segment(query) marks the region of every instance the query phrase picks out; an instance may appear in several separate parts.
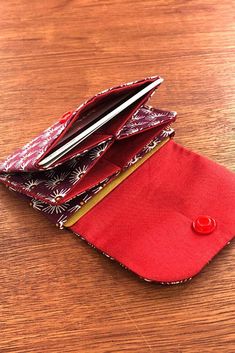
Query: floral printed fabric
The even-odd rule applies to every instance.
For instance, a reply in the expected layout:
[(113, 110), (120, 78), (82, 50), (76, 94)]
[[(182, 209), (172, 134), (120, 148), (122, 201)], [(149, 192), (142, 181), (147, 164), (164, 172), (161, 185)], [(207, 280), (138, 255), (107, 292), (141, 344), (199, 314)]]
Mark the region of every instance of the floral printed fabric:
[(68, 125), (68, 121), (61, 123), (57, 122), (23, 147), (19, 149), (9, 156), (7, 158), (0, 166), (0, 171), (8, 173), (34, 171), (38, 170), (37, 163), (41, 157), (45, 154), (54, 141), (55, 141)]
[(143, 106), (129, 119), (122, 129), (118, 132), (117, 136), (119, 139), (127, 137), (134, 134), (139, 133), (142, 131), (164, 124), (172, 122), (176, 116), (176, 112), (166, 111), (161, 110), (154, 108), (146, 106)]
[[(75, 121), (91, 110), (99, 111), (99, 104), (106, 104), (106, 100), (110, 102), (115, 94), (125, 93), (154, 81), (159, 77), (152, 77), (129, 83), (103, 91), (81, 105), (73, 113), (65, 114), (66, 118), (64, 117), (23, 147), (12, 154), (0, 165), (0, 181), (14, 191), (18, 192), (29, 201), (34, 208), (41, 211), (61, 227), (68, 217), (85, 203), (119, 173), (134, 163), (152, 148), (169, 136), (173, 135), (173, 130), (167, 128), (175, 119), (176, 113), (150, 108), (144, 105), (146, 97), (132, 116), (126, 116), (126, 121), (122, 127), (116, 128), (115, 132), (109, 135), (103, 134), (102, 129), (99, 133), (99, 137), (94, 136), (93, 142), (85, 147), (81, 145), (79, 150), (74, 149), (71, 154), (67, 155), (45, 170), (37, 164), (52, 149), (69, 130)], [(146, 145), (142, 144), (138, 149), (138, 143), (134, 151), (130, 152), (126, 162), (120, 167), (111, 160), (103, 158), (106, 152), (117, 140), (131, 137), (136, 134), (141, 133), (150, 129), (155, 129), (150, 138), (145, 141)], [(149, 97), (155, 92), (150, 92)], [(119, 149), (116, 155), (120, 155)]]
[[(6, 159), (3, 165), (3, 170), (8, 172), (0, 174), (0, 181), (14, 189), (29, 196), (52, 205), (62, 203), (64, 199), (68, 200), (71, 192), (81, 180), (99, 160), (114, 141), (114, 137), (110, 137), (93, 148), (69, 160), (58, 166), (46, 171), (39, 171), (35, 170), (35, 161), (39, 158), (36, 154), (36, 150), (38, 147), (39, 156), (43, 154), (50, 143), (56, 139), (66, 125), (57, 123), (49, 129), (45, 130), (43, 134), (29, 143), (20, 150)], [(175, 119), (175, 112), (162, 111), (144, 106), (134, 114), (121, 130), (119, 134), (119, 138), (126, 138), (149, 129), (168, 125)], [(27, 172), (28, 167), (31, 171)]]
[[(58, 227), (63, 228), (63, 225), (73, 213), (77, 211), (86, 203), (97, 193), (101, 190), (112, 180), (120, 173), (116, 173), (110, 176), (98, 184), (69, 201), (59, 205), (51, 205), (40, 200), (32, 197), (22, 196), (27, 199), (31, 206), (35, 209), (43, 213), (47, 218), (58, 226)], [(124, 170), (128, 168), (135, 163), (154, 148), (165, 139), (172, 136), (174, 134), (174, 130), (171, 128), (169, 128), (164, 130), (132, 158), (126, 165), (123, 169)], [(56, 175), (53, 176), (56, 178)], [(14, 189), (10, 188), (14, 191)]]
[(53, 204), (56, 204), (60, 199), (64, 198), (81, 179), (102, 155), (111, 143), (111, 140), (101, 144), (81, 156), (76, 157), (53, 169), (45, 171), (26, 173), (5, 173), (0, 176), (0, 180), (9, 186), (20, 192), (33, 197), (39, 200)]
[(10, 173), (19, 172), (32, 172), (38, 170), (45, 170), (37, 165), (39, 161), (48, 151), (66, 129), (70, 127), (70, 123), (73, 123), (81, 115), (84, 110), (88, 110), (90, 106), (98, 105), (101, 100), (108, 100), (112, 99), (112, 94), (115, 93), (130, 90), (147, 82), (152, 82), (160, 77), (154, 76), (152, 77), (148, 77), (142, 80), (126, 83), (119, 86), (107, 89), (97, 94), (83, 103), (72, 113), (68, 115), (68, 119), (62, 119), (51, 126), (20, 149), (9, 155), (3, 163), (0, 163), (0, 172)]

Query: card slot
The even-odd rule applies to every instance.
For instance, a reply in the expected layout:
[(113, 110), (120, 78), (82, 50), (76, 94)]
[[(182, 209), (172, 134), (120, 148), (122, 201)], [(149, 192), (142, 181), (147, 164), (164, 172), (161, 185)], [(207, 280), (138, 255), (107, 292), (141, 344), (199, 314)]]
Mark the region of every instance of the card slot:
[(106, 110), (111, 108), (130, 95), (134, 95), (139, 90), (144, 87), (158, 79), (160, 77), (152, 77), (129, 84), (125, 84), (120, 86), (114, 87), (112, 89), (106, 90), (96, 95), (84, 103), (75, 111), (66, 128), (61, 134), (48, 151), (50, 151), (56, 146), (63, 142), (69, 137), (70, 137), (77, 132), (87, 124), (87, 122), (91, 122), (96, 119), (99, 115), (104, 113)]
[[(137, 93), (141, 89), (142, 89), (155, 81), (159, 80), (158, 86), (156, 87), (140, 100), (142, 101), (147, 100), (154, 90), (156, 90), (163, 80), (158, 76), (154, 77), (150, 77), (142, 80), (121, 85), (108, 90), (106, 90), (98, 94), (83, 104), (77, 111), (78, 112), (72, 121), (73, 126), (77, 123), (82, 125), (86, 120), (93, 121), (97, 116), (102, 115), (108, 108), (108, 110), (118, 105), (120, 105), (123, 100), (126, 100)], [(105, 124), (108, 128), (103, 131), (108, 134), (113, 134), (116, 130), (109, 130), (109, 126), (113, 124)], [(134, 103), (135, 107), (138, 103), (138, 101)], [(65, 132), (64, 137), (66, 136), (67, 132)]]
[(109, 141), (94, 148), (83, 156), (71, 160), (49, 171), (29, 173), (17, 173), (0, 176), (1, 181), (15, 190), (32, 197), (52, 205), (61, 205), (91, 187), (96, 185), (103, 180), (118, 173), (122, 169), (127, 168), (154, 146), (172, 132), (162, 131), (155, 128), (138, 135), (133, 136), (128, 139), (116, 140), (115, 142)]
[[(130, 84), (124, 85), (113, 89), (96, 96), (92, 100), (88, 101), (79, 109), (74, 113), (72, 118), (69, 117), (70, 121), (67, 127), (60, 136), (48, 150), (39, 161), (38, 165), (43, 167), (45, 170), (58, 164), (57, 162), (61, 160), (63, 156), (67, 155), (76, 145), (80, 144), (83, 139), (87, 139), (89, 135), (97, 131), (102, 134), (108, 134), (115, 135), (130, 117), (139, 107), (145, 103), (162, 81), (162, 79), (154, 77)], [(142, 91), (142, 97), (132, 103), (129, 108), (124, 108), (127, 103), (130, 99), (134, 98), (137, 93)], [(147, 89), (144, 94), (143, 89)], [(111, 120), (109, 124), (109, 119)]]
[(121, 171), (121, 168), (115, 164), (107, 160), (103, 157), (98, 162), (88, 173), (85, 178), (82, 179), (75, 187), (71, 189), (71, 191), (64, 200), (64, 202), (73, 198), (88, 190), (102, 182), (106, 179), (117, 174)]
[(141, 133), (150, 129), (155, 128), (160, 126), (163, 128), (175, 121), (177, 113), (175, 112), (161, 110), (146, 106), (142, 106), (126, 123), (118, 133), (117, 135), (117, 139), (121, 139), (128, 138), (133, 135)]
[[(165, 134), (161, 135), (162, 129), (155, 128), (138, 135), (128, 138), (130, 139), (117, 140), (110, 144), (103, 154), (97, 159), (95, 164), (94, 164), (86, 170), (84, 168), (85, 163), (81, 163), (75, 166), (73, 170), (70, 174), (69, 179), (74, 184), (63, 197), (61, 200), (56, 199), (59, 204), (64, 203), (75, 197), (98, 184), (105, 179), (119, 173), (122, 169), (126, 169), (130, 165), (134, 163), (134, 159), (141, 158), (148, 150), (148, 145), (151, 141), (155, 147), (154, 141), (161, 142), (166, 136)], [(98, 154), (98, 150), (93, 152)]]
[(112, 135), (103, 134), (99, 133), (95, 133), (90, 136), (84, 141), (69, 152), (63, 157), (58, 160), (58, 161), (51, 165), (50, 169), (54, 168), (74, 158), (74, 157), (78, 157), (88, 152), (94, 148), (98, 147), (102, 144), (108, 141), (111, 141), (112, 137)]
[(71, 191), (88, 173), (98, 161), (112, 143), (112, 141), (108, 141), (97, 146), (78, 158), (75, 158), (59, 166), (47, 171), (42, 171), (30, 173), (17, 173), (0, 175), (0, 180), (17, 191), (52, 205), (58, 205), (64, 203)]
[(123, 112), (119, 114), (102, 128), (101, 127), (100, 131), (106, 134), (110, 134), (116, 137), (117, 137), (118, 133), (132, 117), (135, 113), (137, 111), (145, 104), (153, 92), (152, 90), (150, 93), (149, 93), (133, 104)]
[(106, 152), (103, 158), (115, 164), (119, 167), (122, 168), (126, 167), (129, 162), (143, 149), (155, 138), (160, 137), (163, 129), (162, 127), (158, 128), (153, 128), (142, 133), (132, 136), (127, 139), (116, 140), (110, 148)]
[(123, 170), (127, 169), (138, 160), (162, 142), (168, 140), (173, 132), (173, 128), (167, 131), (163, 131), (159, 129), (155, 129), (144, 134), (144, 136), (133, 136), (132, 139), (116, 141), (111, 145), (97, 162), (77, 184), (70, 191), (64, 199), (63, 203), (75, 197), (100, 183), (107, 178), (113, 177)]

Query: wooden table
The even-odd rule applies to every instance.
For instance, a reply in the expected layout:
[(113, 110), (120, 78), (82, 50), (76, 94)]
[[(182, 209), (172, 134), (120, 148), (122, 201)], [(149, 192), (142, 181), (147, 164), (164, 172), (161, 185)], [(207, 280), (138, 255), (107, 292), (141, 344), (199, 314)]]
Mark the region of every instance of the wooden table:
[[(178, 120), (175, 125), (177, 141), (194, 150), (199, 152), (235, 171), (235, 40), (234, 1), (222, 0), (201, 1), (111, 0), (49, 1), (2, 0), (0, 6), (0, 60), (1, 122), (0, 156), (4, 157), (17, 147), (22, 145), (61, 116), (63, 112), (74, 108), (85, 99), (97, 92), (116, 84), (159, 73), (166, 81), (152, 100), (152, 104), (160, 108), (178, 111)], [(234, 258), (235, 252), (234, 243), (227, 247), (192, 281), (184, 285), (165, 287), (144, 282), (98, 253), (68, 231), (60, 231), (13, 194), (1, 186), (0, 191), (1, 208), (0, 267), (0, 352), (45, 353), (73, 352), (90, 353), (150, 352), (163, 353), (235, 353)]]

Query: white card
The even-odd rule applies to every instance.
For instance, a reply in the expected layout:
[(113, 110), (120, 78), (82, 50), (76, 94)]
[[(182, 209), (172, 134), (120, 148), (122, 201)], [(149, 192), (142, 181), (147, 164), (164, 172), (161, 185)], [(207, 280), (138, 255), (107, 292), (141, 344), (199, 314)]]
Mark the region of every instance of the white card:
[(130, 105), (134, 103), (153, 89), (163, 82), (163, 78), (159, 78), (147, 86), (119, 105), (108, 113), (103, 116), (90, 126), (86, 128), (79, 133), (73, 138), (69, 141), (48, 155), (43, 160), (39, 162), (39, 166), (48, 167), (62, 157), (71, 150), (100, 128), (105, 124), (129, 107)]

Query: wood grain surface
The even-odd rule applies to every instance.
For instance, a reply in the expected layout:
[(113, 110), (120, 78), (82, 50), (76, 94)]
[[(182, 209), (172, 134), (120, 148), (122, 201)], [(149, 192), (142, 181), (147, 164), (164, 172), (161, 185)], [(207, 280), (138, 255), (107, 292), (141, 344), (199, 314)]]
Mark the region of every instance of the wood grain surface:
[[(151, 104), (160, 108), (178, 111), (178, 120), (175, 125), (177, 141), (190, 148), (201, 153), (235, 171), (235, 4), (233, 0), (190, 1), (176, 0), (73, 0), (0, 0), (0, 108), (0, 156), (3, 158), (47, 127), (66, 111), (74, 108), (85, 99), (110, 86), (156, 74), (165, 78), (165, 82), (153, 98)], [(60, 231), (1, 185), (0, 190), (1, 211), (0, 216), (0, 353), (7, 353), (66, 353), (118, 353), (122, 352), (191, 353), (235, 353), (235, 342), (234, 243), (227, 247), (195, 278), (187, 284), (167, 287), (144, 282), (98, 253), (67, 231)]]

